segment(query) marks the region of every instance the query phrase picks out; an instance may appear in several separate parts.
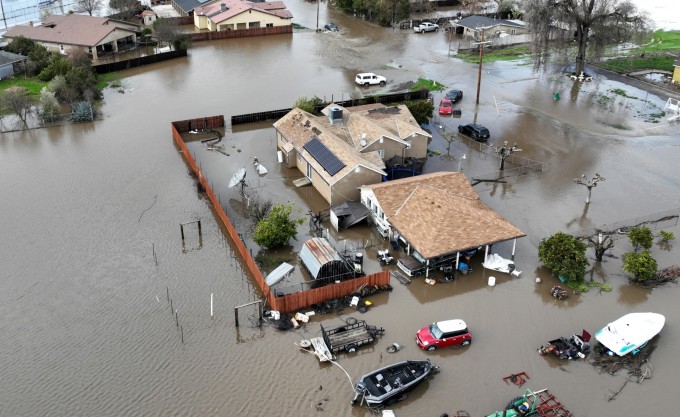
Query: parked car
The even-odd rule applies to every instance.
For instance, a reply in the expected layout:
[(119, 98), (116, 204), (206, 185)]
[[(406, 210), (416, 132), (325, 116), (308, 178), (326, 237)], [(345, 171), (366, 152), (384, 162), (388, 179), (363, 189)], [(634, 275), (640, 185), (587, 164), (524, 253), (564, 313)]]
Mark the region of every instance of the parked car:
[(459, 133), (466, 135), (472, 138), (473, 140), (481, 142), (486, 142), (490, 137), (489, 130), (485, 127), (478, 124), (470, 123), (465, 125), (459, 125), (458, 128)]
[(356, 76), (355, 80), (356, 84), (364, 86), (373, 85), (377, 85), (384, 86), (386, 83), (386, 78), (382, 76), (377, 75), (373, 73), (361, 73)]
[(335, 23), (329, 23), (325, 25), (324, 28), (329, 31), (339, 31), (339, 29)]
[(470, 344), (472, 339), (466, 324), (463, 320), (457, 319), (436, 322), (419, 330), (416, 335), (416, 343), (422, 349), (432, 351), (441, 348), (456, 346), (466, 346)]
[(463, 98), (463, 93), (461, 90), (455, 89), (451, 89), (453, 90), (450, 90), (446, 93), (445, 98), (449, 99), (453, 103), (457, 102)]
[(439, 27), (437, 24), (429, 22), (423, 22), (413, 28), (415, 33), (421, 33), (434, 31), (438, 31)]
[(453, 111), (453, 104), (451, 100), (449, 99), (446, 98), (442, 99), (439, 105), (439, 114), (442, 115), (451, 115)]

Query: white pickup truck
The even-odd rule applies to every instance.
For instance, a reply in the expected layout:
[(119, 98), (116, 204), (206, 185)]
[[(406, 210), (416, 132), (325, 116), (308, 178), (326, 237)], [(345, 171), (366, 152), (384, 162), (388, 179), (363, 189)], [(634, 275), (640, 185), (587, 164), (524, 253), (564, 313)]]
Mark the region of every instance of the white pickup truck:
[(420, 33), (435, 31), (438, 31), (439, 27), (437, 24), (429, 22), (423, 22), (418, 25), (413, 27), (415, 33)]

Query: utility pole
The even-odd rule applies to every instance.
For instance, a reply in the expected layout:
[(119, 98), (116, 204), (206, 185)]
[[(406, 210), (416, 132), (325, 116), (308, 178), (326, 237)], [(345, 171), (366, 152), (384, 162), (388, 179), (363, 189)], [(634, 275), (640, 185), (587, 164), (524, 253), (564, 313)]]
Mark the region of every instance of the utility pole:
[(319, 29), (319, 4), (321, 0), (317, 0), (317, 8), (316, 25), (316, 30), (318, 33)]
[(481, 83), (482, 66), (483, 58), (483, 49), (485, 44), (490, 42), (485, 42), (484, 40), (485, 30), (490, 27), (482, 27), (476, 29), (481, 32), (481, 42), (476, 43), (480, 49), (480, 58), (478, 70), (478, 80), (477, 87), (476, 104), (479, 105), (479, 99)]

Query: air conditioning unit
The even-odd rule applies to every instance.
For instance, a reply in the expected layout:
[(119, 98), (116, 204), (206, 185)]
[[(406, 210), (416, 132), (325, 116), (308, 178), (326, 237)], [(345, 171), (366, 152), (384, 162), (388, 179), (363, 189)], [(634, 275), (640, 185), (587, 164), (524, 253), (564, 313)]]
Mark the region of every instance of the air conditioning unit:
[(342, 109), (340, 108), (330, 108), (329, 111), (328, 116), (329, 114), (329, 120), (332, 125), (341, 124), (342, 124)]

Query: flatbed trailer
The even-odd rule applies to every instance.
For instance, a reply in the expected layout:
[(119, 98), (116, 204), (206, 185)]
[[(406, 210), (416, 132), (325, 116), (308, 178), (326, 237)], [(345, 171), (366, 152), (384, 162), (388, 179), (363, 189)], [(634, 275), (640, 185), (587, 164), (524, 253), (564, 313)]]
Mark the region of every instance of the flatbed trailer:
[(327, 330), (321, 325), (322, 336), (328, 348), (332, 353), (336, 353), (344, 351), (351, 353), (356, 351), (360, 346), (372, 343), (384, 333), (384, 329), (373, 326), (369, 326), (363, 319), (358, 321), (331, 329)]

